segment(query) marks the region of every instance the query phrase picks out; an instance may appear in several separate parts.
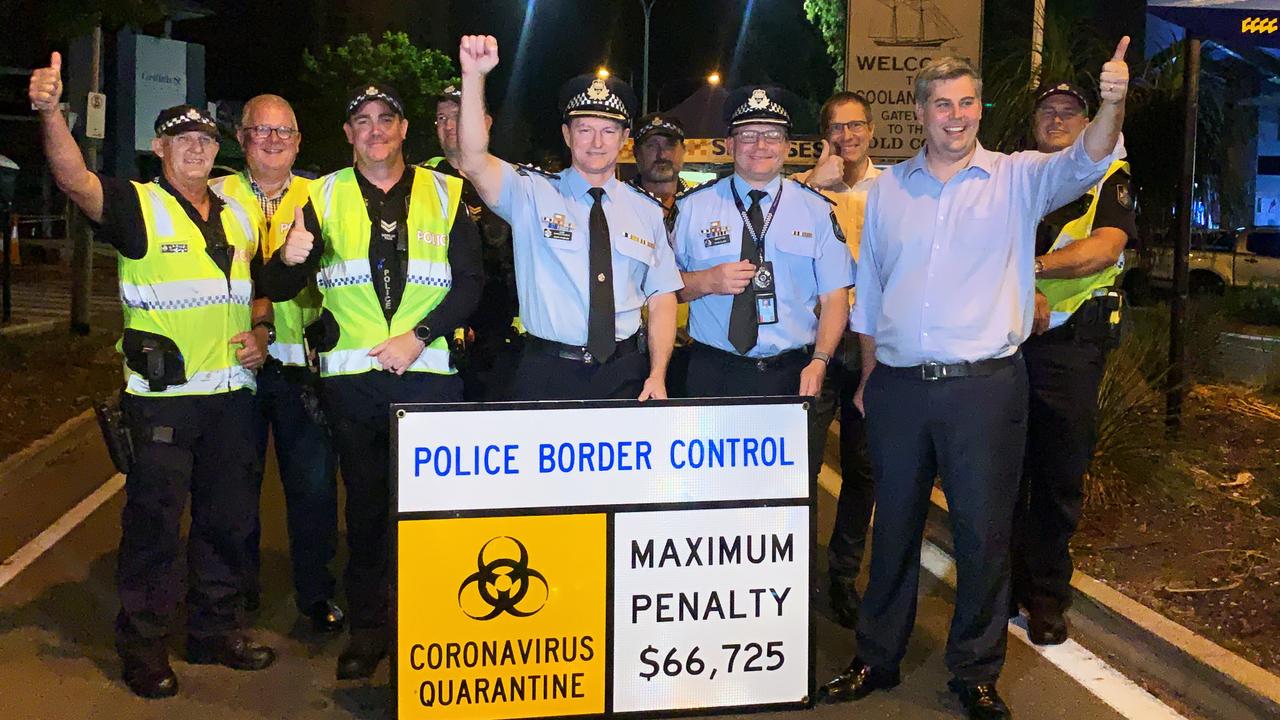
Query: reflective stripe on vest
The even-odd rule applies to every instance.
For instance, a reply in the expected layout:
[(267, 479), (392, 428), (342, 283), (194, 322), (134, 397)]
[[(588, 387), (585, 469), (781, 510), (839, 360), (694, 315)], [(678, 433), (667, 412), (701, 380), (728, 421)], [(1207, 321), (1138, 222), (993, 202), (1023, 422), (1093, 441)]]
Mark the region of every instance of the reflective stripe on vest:
[(228, 244), (234, 249), (229, 279), (207, 253), (205, 239), (177, 199), (154, 183), (136, 183), (147, 239), (147, 253), (139, 260), (119, 256), (120, 295), (126, 329), (162, 335), (174, 342), (182, 356), (187, 382), (152, 393), (145, 379), (125, 367), (126, 390), (131, 394), (153, 396), (205, 395), (256, 387), (253, 373), (241, 367), (229, 338), (250, 329), (252, 290), (249, 268), (251, 259), (256, 253), (258, 233), (246, 210), (234, 200), (225, 201), (219, 218)]
[[(405, 288), (399, 305), (389, 324), (379, 303), (369, 263), (371, 225), (354, 169), (349, 167), (311, 183), (310, 198), (321, 224), (325, 247), (315, 281), (324, 297), (324, 308), (333, 315), (340, 331), (335, 348), (320, 355), (321, 376), (361, 373), (382, 368), (367, 352), (389, 338), (409, 332), (441, 302), (453, 284), (448, 258), (449, 236), (461, 196), (462, 180), (426, 169), (409, 167), (405, 171), (413, 173), (407, 222), (408, 260)], [(451, 375), (447, 338), (437, 338), (407, 370)]]
[[(1036, 281), (1036, 288), (1047, 297), (1052, 313), (1072, 314), (1099, 289), (1111, 287), (1125, 265), (1123, 251), (1116, 263), (1089, 276), (1073, 279), (1040, 279)], [(1059, 250), (1078, 240), (1086, 238), (1092, 233), (1101, 189), (1110, 177), (1119, 170), (1129, 171), (1129, 164), (1124, 161), (1114, 161), (1102, 179), (1090, 190), (1091, 200), (1088, 210), (1084, 214), (1065, 225), (1051, 248), (1050, 253)]]
[[(210, 187), (222, 197), (234, 199), (247, 209), (259, 229), (263, 260), (268, 260), (283, 243), (292, 226), (296, 209), (307, 203), (310, 180), (294, 176), (271, 219), (267, 219), (247, 177), (243, 172), (210, 180)], [(276, 341), (267, 347), (270, 355), (284, 365), (305, 366), (305, 354), (302, 350), (304, 328), (319, 317), (322, 298), (317, 288), (308, 285), (293, 299), (282, 302), (273, 302), (273, 322), (276, 332)], [(296, 344), (298, 351), (292, 349)]]

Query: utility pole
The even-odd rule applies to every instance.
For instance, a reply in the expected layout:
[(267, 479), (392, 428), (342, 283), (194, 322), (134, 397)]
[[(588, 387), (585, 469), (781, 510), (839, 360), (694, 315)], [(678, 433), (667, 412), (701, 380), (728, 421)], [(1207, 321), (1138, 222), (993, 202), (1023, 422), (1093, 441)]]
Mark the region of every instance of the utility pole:
[(1172, 438), (1180, 432), (1182, 406), (1186, 391), (1185, 367), (1186, 363), (1185, 335), (1186, 313), (1189, 296), (1188, 260), (1193, 220), (1192, 215), (1194, 189), (1198, 112), (1198, 93), (1201, 41), (1188, 31), (1186, 36), (1183, 85), (1185, 95), (1183, 156), (1181, 181), (1176, 213), (1178, 232), (1173, 265), (1173, 293), (1170, 304), (1169, 368), (1166, 378), (1166, 431)]
[(1033, 90), (1040, 85), (1041, 68), (1043, 59), (1043, 43), (1045, 19), (1046, 0), (1035, 0), (1033, 12), (1032, 42), (1030, 62), (1031, 69), (1030, 86)]
[(652, 8), (657, 0), (639, 0), (644, 14), (644, 43), (643, 47), (642, 96), (642, 115), (649, 113), (649, 65), (650, 43), (650, 17)]
[[(77, 335), (87, 335), (90, 330), (90, 318), (92, 287), (93, 233), (88, 221), (76, 207), (69, 208), (67, 229), (73, 243), (72, 256), (70, 331)], [(93, 29), (90, 71), (90, 91), (95, 94), (101, 92), (101, 81), (102, 31), (99, 25)], [(82, 141), (87, 168), (96, 173), (99, 169), (98, 157), (100, 141), (87, 136), (88, 115), (89, 109), (86, 102), (83, 127), (87, 129)]]

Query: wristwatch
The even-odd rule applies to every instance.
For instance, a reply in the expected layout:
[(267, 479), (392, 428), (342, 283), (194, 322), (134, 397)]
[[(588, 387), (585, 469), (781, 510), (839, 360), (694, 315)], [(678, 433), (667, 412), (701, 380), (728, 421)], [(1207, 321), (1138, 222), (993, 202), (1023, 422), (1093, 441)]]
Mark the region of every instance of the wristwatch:
[(415, 336), (425, 345), (429, 343), (433, 339), (433, 335), (430, 326), (423, 322), (421, 322), (414, 327), (413, 331)]
[(815, 351), (812, 356), (812, 360), (818, 360), (822, 361), (825, 365), (829, 365), (831, 360), (831, 354), (821, 351)]
[(267, 330), (268, 345), (275, 343), (277, 338), (277, 335), (275, 327), (273, 323), (264, 320), (256, 323), (252, 326), (252, 329), (256, 329), (259, 327), (265, 327)]
[(1045, 267), (1043, 261), (1039, 258), (1034, 259), (1034, 273), (1035, 277), (1040, 277), (1044, 271)]

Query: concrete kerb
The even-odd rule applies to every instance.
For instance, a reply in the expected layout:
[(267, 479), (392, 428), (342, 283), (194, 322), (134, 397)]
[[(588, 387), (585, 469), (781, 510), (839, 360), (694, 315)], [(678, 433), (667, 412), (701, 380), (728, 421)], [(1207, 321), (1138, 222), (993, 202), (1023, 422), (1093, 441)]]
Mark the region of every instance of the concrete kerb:
[(0, 327), (0, 337), (11, 337), (38, 334), (55, 329), (66, 321), (56, 320), (47, 320), (43, 321), (16, 324), (6, 327)]
[[(1259, 718), (1280, 718), (1280, 676), (1275, 675), (1077, 569), (1071, 583), (1075, 596), (1071, 612), (1079, 615), (1100, 632), (1089, 638), (1109, 654), (1119, 657), (1127, 666), (1140, 669), (1143, 675), (1161, 685), (1200, 712), (1213, 717), (1233, 718), (1244, 717), (1240, 711)], [(931, 498), (936, 508), (944, 513), (948, 510), (942, 490), (934, 487)], [(1200, 690), (1181, 683), (1179, 679), (1197, 682)]]

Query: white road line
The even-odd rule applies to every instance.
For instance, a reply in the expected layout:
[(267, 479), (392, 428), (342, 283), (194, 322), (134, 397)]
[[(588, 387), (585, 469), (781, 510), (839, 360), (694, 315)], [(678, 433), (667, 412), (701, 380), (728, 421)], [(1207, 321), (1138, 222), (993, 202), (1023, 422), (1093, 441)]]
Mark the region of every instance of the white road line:
[[(1065, 643), (1055, 646), (1037, 646), (1027, 636), (1024, 617), (1009, 623), (1010, 633), (1039, 654), (1103, 702), (1124, 716), (1136, 720), (1183, 720), (1187, 719), (1075, 641), (1068, 639)], [(956, 585), (956, 572), (954, 560), (934, 544), (925, 539), (922, 547), (921, 564), (924, 569), (954, 589)], [(838, 496), (840, 481), (838, 475), (825, 465), (819, 477), (819, 485), (834, 496)]]
[(77, 504), (55, 522), (0, 564), (0, 589), (6, 585), (122, 489), (125, 481), (124, 475), (117, 473), (96, 490)]

